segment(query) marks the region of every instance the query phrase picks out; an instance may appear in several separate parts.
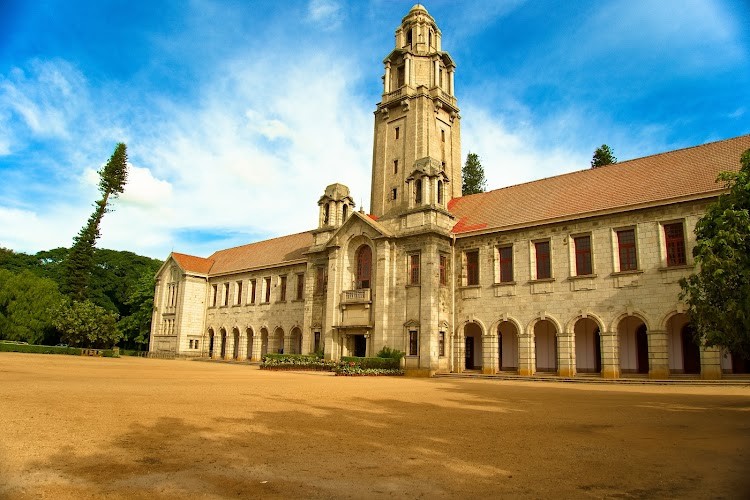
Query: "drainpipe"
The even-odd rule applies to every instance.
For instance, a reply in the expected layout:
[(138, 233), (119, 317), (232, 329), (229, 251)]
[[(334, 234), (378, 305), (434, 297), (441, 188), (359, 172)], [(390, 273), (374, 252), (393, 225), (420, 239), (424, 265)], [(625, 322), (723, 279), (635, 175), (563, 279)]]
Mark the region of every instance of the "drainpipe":
[(449, 360), (451, 371), (453, 371), (455, 367), (454, 361), (455, 353), (454, 347), (456, 334), (455, 331), (455, 241), (456, 239), (455, 234), (452, 234), (451, 247), (451, 320), (450, 324), (451, 332), (451, 340), (452, 338), (450, 353), (450, 360)]

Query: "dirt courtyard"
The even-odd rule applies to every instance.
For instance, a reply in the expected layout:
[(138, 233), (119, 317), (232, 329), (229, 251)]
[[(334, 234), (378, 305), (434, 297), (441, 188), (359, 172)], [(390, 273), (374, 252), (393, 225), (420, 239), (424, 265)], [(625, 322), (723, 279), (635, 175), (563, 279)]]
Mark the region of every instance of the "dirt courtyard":
[(479, 380), (335, 377), (328, 374), (260, 371), (256, 366), (130, 358), (116, 359), (0, 353), (0, 498), (332, 498), (427, 497), (476, 498), (505, 497), (546, 498), (748, 498), (750, 492), (750, 387), (634, 387)]

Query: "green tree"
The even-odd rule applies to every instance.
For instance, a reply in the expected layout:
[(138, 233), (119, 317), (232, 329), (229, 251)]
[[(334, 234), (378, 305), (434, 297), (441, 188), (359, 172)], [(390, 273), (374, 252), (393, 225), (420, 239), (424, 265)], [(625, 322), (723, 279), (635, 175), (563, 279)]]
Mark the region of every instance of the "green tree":
[(680, 282), (682, 290), (680, 298), (688, 304), (690, 318), (696, 332), (697, 340), (708, 346), (721, 346), (744, 358), (750, 358), (750, 148), (741, 155), (739, 172), (724, 172), (719, 175), (718, 181), (724, 182), (728, 190), (709, 206), (705, 214), (696, 225), (696, 245), (693, 252), (699, 271)]
[(115, 346), (121, 335), (117, 328), (117, 314), (98, 306), (88, 299), (84, 301), (73, 301), (64, 305), (58, 309), (55, 321), (55, 325), (61, 335), (61, 340), (74, 346), (98, 348), (109, 348)]
[(99, 229), (102, 218), (107, 211), (110, 198), (115, 198), (123, 192), (127, 179), (127, 161), (126, 144), (118, 143), (112, 155), (106, 165), (98, 173), (100, 178), (99, 188), (102, 198), (95, 202), (95, 210), (79, 233), (74, 239), (74, 243), (67, 258), (65, 268), (65, 284), (63, 291), (77, 301), (81, 301), (89, 297), (91, 274), (94, 268), (94, 249), (96, 241), (100, 235)]
[(474, 153), (468, 153), (462, 172), (463, 181), (462, 186), (462, 195), (467, 195), (485, 192), (486, 188), (486, 181), (484, 171), (480, 161), (478, 155)]
[(155, 283), (155, 273), (148, 270), (142, 274), (136, 286), (124, 302), (131, 308), (132, 313), (120, 320), (118, 326), (123, 335), (123, 342), (125, 347), (132, 348), (140, 347), (148, 344), (149, 340), (153, 310)]
[(597, 168), (606, 165), (617, 163), (617, 159), (614, 155), (613, 151), (608, 145), (604, 144), (596, 149), (593, 155), (591, 162), (591, 168)]
[(48, 279), (39, 277), (26, 269), (17, 274), (0, 268), (0, 338), (18, 341), (25, 341), (33, 344), (57, 342), (57, 335), (53, 322), (55, 313), (64, 301), (64, 297), (59, 291), (56, 283)]

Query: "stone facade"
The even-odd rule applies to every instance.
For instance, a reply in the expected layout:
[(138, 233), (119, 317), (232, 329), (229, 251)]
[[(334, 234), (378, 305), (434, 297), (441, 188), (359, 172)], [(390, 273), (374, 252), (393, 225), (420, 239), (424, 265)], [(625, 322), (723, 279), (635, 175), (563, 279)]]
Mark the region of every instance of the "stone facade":
[(694, 345), (684, 306), (679, 300), (679, 280), (693, 272), (694, 225), (722, 188), (712, 183), (718, 171), (738, 168), (739, 152), (750, 147), (748, 136), (461, 198), (460, 116), (454, 92), (455, 63), (442, 48), (442, 33), (426, 10), (418, 5), (411, 9), (396, 31), (396, 48), (384, 59), (383, 98), (375, 110), (371, 213), (357, 212), (348, 188), (338, 183), (327, 187), (318, 202), (319, 222), (316, 230), (219, 251), (207, 258), (172, 253), (158, 273), (150, 350), (184, 356), (258, 360), (268, 352), (303, 353), (322, 351), (329, 360), (349, 355), (372, 356), (386, 346), (404, 351), (407, 374), (428, 376), (438, 372), (480, 370), (484, 373), (507, 371), (528, 375), (545, 371), (568, 377), (586, 372), (612, 378), (639, 373), (658, 379), (682, 372), (713, 379), (732, 369), (731, 357), (714, 349), (700, 349)]

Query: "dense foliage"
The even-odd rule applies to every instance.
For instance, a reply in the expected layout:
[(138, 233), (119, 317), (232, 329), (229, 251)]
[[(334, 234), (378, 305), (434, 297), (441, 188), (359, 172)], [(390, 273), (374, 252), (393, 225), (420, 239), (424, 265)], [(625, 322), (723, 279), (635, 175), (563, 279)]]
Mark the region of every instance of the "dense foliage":
[(608, 145), (604, 144), (596, 149), (593, 155), (591, 162), (591, 168), (597, 168), (606, 165), (617, 163), (617, 159), (614, 155), (613, 151)]
[(60, 333), (62, 342), (75, 346), (98, 348), (105, 348), (114, 347), (122, 335), (117, 328), (117, 314), (98, 306), (89, 300), (83, 301), (73, 301), (62, 306), (54, 318), (54, 324)]
[(717, 180), (725, 183), (729, 193), (721, 195), (707, 210), (696, 226), (696, 245), (693, 251), (698, 272), (681, 281), (682, 292), (680, 297), (689, 305), (689, 313), (699, 341), (708, 346), (721, 346), (744, 358), (750, 358), (750, 148), (741, 155), (739, 172), (723, 172)]
[(54, 315), (64, 302), (64, 297), (58, 290), (58, 286), (53, 280), (35, 275), (30, 271), (25, 269), (15, 273), (4, 269), (0, 269), (0, 338), (9, 340), (29, 342), (33, 344), (42, 343), (56, 343), (56, 334), (53, 324)]
[(469, 153), (462, 170), (462, 195), (481, 193), (486, 190), (486, 181), (484, 171), (480, 161), (478, 155), (474, 153)]

